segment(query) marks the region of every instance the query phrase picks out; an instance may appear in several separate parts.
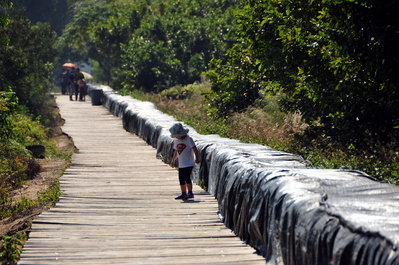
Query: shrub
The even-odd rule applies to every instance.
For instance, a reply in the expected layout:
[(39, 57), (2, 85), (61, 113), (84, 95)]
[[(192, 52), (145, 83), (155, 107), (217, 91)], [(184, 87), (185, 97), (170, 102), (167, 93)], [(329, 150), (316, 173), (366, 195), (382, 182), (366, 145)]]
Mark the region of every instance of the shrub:
[(171, 88), (165, 90), (160, 93), (161, 98), (162, 97), (165, 97), (169, 99), (183, 99), (190, 98), (193, 93), (195, 88), (194, 85), (186, 86), (185, 86), (178, 85)]
[(218, 134), (223, 137), (234, 138), (242, 141), (266, 145), (278, 150), (300, 155), (317, 168), (338, 168), (343, 167), (363, 171), (372, 176), (395, 184), (399, 183), (399, 160), (398, 143), (394, 142), (389, 143), (373, 142), (368, 141), (365, 146), (352, 144), (348, 146), (336, 141), (316, 128), (311, 128), (302, 121), (301, 113), (287, 113), (280, 111), (278, 104), (281, 96), (269, 97), (262, 97), (243, 112), (230, 113), (229, 116), (216, 118), (212, 115), (208, 115), (207, 107), (204, 101), (204, 97), (201, 92), (210, 87), (202, 84), (200, 89), (196, 88), (189, 99), (160, 98), (160, 95), (140, 94), (139, 99), (154, 102), (160, 110), (195, 128), (198, 133), (205, 134)]

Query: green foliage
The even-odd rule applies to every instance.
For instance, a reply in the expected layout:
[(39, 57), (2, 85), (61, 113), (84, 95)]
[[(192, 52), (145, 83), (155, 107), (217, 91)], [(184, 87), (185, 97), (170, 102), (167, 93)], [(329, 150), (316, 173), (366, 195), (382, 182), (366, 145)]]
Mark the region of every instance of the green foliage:
[(33, 160), (31, 155), (25, 147), (31, 145), (42, 144), (49, 147), (49, 149), (56, 147), (47, 140), (48, 138), (45, 132), (46, 131), (40, 123), (32, 121), (29, 116), (18, 114), (10, 117), (12, 126), (9, 128), (12, 132), (12, 138), (9, 138), (7, 142), (0, 142), (1, 151), (0, 154), (0, 181), (3, 188), (8, 189), (18, 187), (26, 180), (31, 179), (37, 174), (40, 169), (38, 163)]
[(16, 140), (23, 145), (26, 146), (37, 144), (42, 144), (47, 138), (46, 131), (41, 124), (37, 121), (33, 121), (24, 115), (20, 114), (16, 114), (13, 118), (15, 128), (14, 129), (14, 135)]
[[(6, 26), (9, 22), (9, 18), (8, 14), (4, 14), (3, 12), (1, 13), (0, 14), (0, 27)], [(7, 0), (0, 0), (0, 8), (2, 9), (11, 8), (13, 4), (13, 3)], [(2, 35), (2, 41), (4, 37)]]
[(57, 35), (61, 35), (64, 28), (66, 24), (70, 19), (70, 14), (68, 6), (68, 2), (73, 2), (70, 0), (37, 0), (33, 1), (29, 0), (13, 0), (14, 6), (16, 8), (21, 8), (27, 12), (25, 12), (28, 18), (34, 23), (41, 22), (45, 23), (49, 23), (57, 34)]
[(0, 141), (4, 142), (9, 140), (12, 136), (12, 122), (10, 118), (10, 117), (15, 110), (15, 109), (17, 105), (15, 95), (15, 93), (9, 92), (0, 91), (0, 124), (2, 125), (0, 128)]
[[(55, 34), (48, 24), (38, 23), (34, 25), (18, 11), (11, 8), (12, 4), (8, 1), (0, 0), (1, 13), (0, 18), (0, 73), (1, 86), (0, 95), (0, 219), (5, 218), (37, 205), (37, 201), (23, 197), (17, 201), (13, 201), (9, 196), (10, 191), (23, 185), (29, 180), (36, 176), (40, 169), (40, 165), (26, 148), (27, 145), (41, 144), (46, 146), (47, 158), (53, 157), (60, 157), (60, 152), (56, 150), (55, 145), (48, 140), (51, 135), (51, 131), (45, 128), (43, 124), (50, 126), (53, 121), (52, 106), (48, 103), (49, 97), (48, 93), (51, 86), (49, 81), (56, 55), (54, 47)], [(1, 264), (16, 264), (22, 249), (23, 242), (27, 239), (26, 233), (19, 235), (2, 237), (0, 255)], [(40, 195), (42, 201), (54, 200), (54, 195), (49, 196)], [(48, 194), (58, 194), (55, 190)]]
[(169, 3), (153, 4), (153, 10), (161, 10), (141, 19), (141, 27), (133, 33), (132, 39), (124, 49), (126, 53), (123, 57), (125, 63), (123, 68), (125, 77), (124, 85), (129, 89), (143, 88), (149, 91), (160, 91), (179, 84), (186, 85), (200, 80), (201, 73), (207, 69), (208, 62), (213, 58), (225, 58), (225, 52), (234, 40), (234, 30), (230, 26), (233, 18), (234, 2), (230, 1), (230, 6), (224, 9), (215, 9), (221, 3), (217, 1), (180, 1), (174, 4)]
[(172, 88), (164, 91), (158, 94), (150, 94), (143, 91), (139, 92), (135, 91), (130, 94), (139, 100), (154, 102), (157, 106), (157, 108), (165, 113), (169, 114), (179, 120), (183, 121), (187, 124), (196, 128), (197, 132), (204, 134), (218, 134), (223, 136), (227, 135), (228, 127), (222, 119), (217, 119), (208, 115), (205, 109), (206, 104), (203, 101), (203, 92), (210, 89), (210, 84), (205, 84), (196, 83), (182, 87), (178, 86), (178, 91), (182, 92), (188, 90), (193, 91), (189, 97), (181, 97), (167, 96), (168, 94), (175, 95), (176, 88)]
[[(0, 139), (0, 177), (1, 189), (6, 191), (19, 186), (25, 181), (34, 177), (40, 169), (38, 163), (33, 160), (31, 155), (25, 146), (32, 144), (46, 143), (47, 136), (43, 132), (43, 127), (37, 122), (31, 122), (30, 118), (21, 114), (15, 114), (7, 117), (8, 121), (5, 125), (10, 133), (5, 138), (5, 136)], [(0, 193), (6, 197), (7, 193)], [(24, 133), (19, 133), (24, 130)]]
[(17, 234), (13, 236), (3, 236), (1, 239), (1, 245), (0, 254), (1, 252), (0, 261), (4, 264), (17, 264), (21, 255), (23, 246), (26, 241), (27, 241), (28, 237), (27, 233), (20, 233), (22, 234)]
[(85, 1), (79, 1), (72, 5), (73, 16), (72, 20), (66, 27), (62, 36), (58, 41), (56, 45), (68, 53), (70, 59), (77, 61), (87, 61), (90, 59), (97, 62), (102, 71), (99, 81), (115, 86), (111, 81), (116, 80), (120, 72), (121, 62), (120, 63), (121, 51), (120, 44), (127, 43), (130, 36), (131, 22), (130, 6), (135, 6), (135, 4), (123, 3), (111, 3), (111, 1), (101, 0), (87, 0)]
[(2, 88), (0, 92), (0, 186), (2, 197), (5, 191), (17, 187), (26, 180), (35, 176), (40, 168), (26, 148), (27, 145), (42, 144), (48, 146), (49, 131), (45, 130), (42, 123), (50, 123), (52, 114), (47, 104), (48, 98), (49, 80), (52, 70), (52, 63), (55, 58), (56, 52), (53, 47), (55, 36), (49, 25), (40, 23), (34, 25), (19, 12), (9, 7), (1, 10), (7, 14), (8, 20), (0, 29), (0, 34), (8, 39), (1, 39), (0, 46), (0, 78), (2, 82)]
[(181, 99), (190, 98), (193, 93), (198, 89), (199, 85), (200, 84), (192, 84), (186, 86), (178, 85), (162, 91), (160, 94), (161, 97), (166, 97), (172, 99)]
[[(208, 113), (202, 92), (210, 89), (209, 85), (202, 84), (196, 88), (190, 98), (176, 99), (163, 97), (159, 94), (142, 94), (135, 93), (135, 98), (154, 102), (158, 109), (192, 126), (201, 134), (218, 134), (224, 137), (241, 140), (243, 142), (256, 143), (272, 147), (277, 150), (285, 151), (294, 154), (300, 155), (317, 168), (348, 168), (362, 171), (380, 180), (388, 181), (394, 184), (399, 184), (399, 166), (398, 162), (399, 154), (397, 147), (393, 144), (385, 144), (381, 142), (370, 143), (366, 145), (376, 147), (372, 150), (365, 150), (362, 146), (358, 147), (354, 144), (346, 145), (337, 142), (317, 128), (309, 128), (303, 121), (300, 113), (289, 113), (281, 112), (278, 102), (285, 95), (270, 96), (266, 93), (244, 112), (238, 113), (232, 113), (226, 117), (216, 118)], [(276, 84), (269, 84), (271, 89)]]
[[(46, 157), (49, 159), (60, 158), (64, 158), (67, 156), (56, 149), (55, 144), (48, 140), (49, 136), (48, 130), (37, 120), (33, 122), (29, 115), (15, 114), (9, 117), (10, 121), (10, 129), (12, 137), (8, 138), (7, 141), (0, 141), (0, 189), (6, 191), (20, 186), (27, 180), (33, 179), (41, 169), (37, 161), (32, 158), (32, 154), (26, 149), (26, 146), (33, 145), (44, 145), (46, 148)], [(7, 193), (0, 193), (0, 199), (7, 197)]]
[(267, 85), (271, 81), (279, 84), (279, 88), (286, 96), (281, 105), (287, 111), (294, 112), (299, 111), (307, 122), (313, 126), (321, 126), (324, 133), (339, 141), (349, 144), (366, 145), (364, 139), (369, 137), (386, 141), (396, 139), (399, 119), (399, 108), (397, 91), (399, 65), (397, 44), (398, 40), (396, 14), (399, 9), (399, 3), (394, 1), (381, 3), (370, 0), (356, 1), (349, 0), (341, 1), (330, 0), (310, 1), (263, 1), (245, 0), (246, 5), (237, 15), (241, 43), (229, 51), (230, 59), (226, 64), (216, 61), (208, 75), (213, 82), (212, 93), (208, 100), (215, 109), (223, 114), (233, 106), (238, 105), (237, 110), (242, 109), (252, 104), (251, 100), (243, 100), (244, 95), (248, 94), (246, 87), (254, 94), (264, 90), (274, 93), (274, 89), (270, 91)]
[(37, 204), (34, 200), (29, 199), (25, 197), (22, 197), (22, 198), (15, 202), (14, 202), (7, 198), (3, 198), (1, 202), (2, 209), (0, 211), (0, 215), (1, 219), (3, 219), (11, 216), (16, 213), (21, 212), (34, 206)]
[(46, 204), (49, 203), (53, 203), (58, 202), (59, 198), (63, 193), (60, 188), (59, 179), (56, 179), (49, 187), (47, 190), (38, 194), (39, 198), (39, 202), (42, 203)]
[(202, 179), (200, 179), (198, 184), (199, 184), (199, 185), (203, 190), (208, 191), (208, 183), (206, 183), (206, 181)]
[(44, 102), (46, 101), (50, 85), (49, 81), (52, 71), (52, 63), (55, 61), (56, 51), (53, 47), (55, 39), (55, 34), (51, 29), (49, 25), (40, 23), (33, 25), (22, 14), (14, 10), (10, 14), (10, 22), (4, 27), (0, 29), (0, 35), (8, 36), (9, 40), (1, 49), (0, 54), (0, 75), (3, 91), (12, 91), (18, 99), (18, 104), (27, 107), (30, 112), (36, 116), (42, 115)]
[(318, 168), (329, 168), (333, 169), (340, 168), (348, 168), (362, 171), (380, 180), (387, 181), (397, 185), (399, 184), (399, 163), (398, 165), (399, 153), (395, 144), (375, 143), (368, 143), (367, 146), (374, 146), (374, 149), (356, 148), (354, 144), (346, 145), (334, 141), (329, 137), (320, 133), (317, 129), (308, 130), (303, 134), (296, 134), (286, 147), (287, 151), (300, 155), (310, 162), (314, 166)]
[(232, 113), (242, 111), (255, 102), (260, 96), (261, 87), (257, 81), (258, 77), (258, 72), (252, 72), (247, 69), (252, 68), (253, 62), (244, 53), (238, 52), (242, 48), (242, 44), (236, 44), (228, 53), (231, 57), (236, 56), (233, 60), (228, 61), (223, 65), (221, 59), (213, 59), (210, 64), (210, 70), (205, 73), (206, 76), (212, 84), (212, 90), (205, 93), (207, 102), (210, 106), (209, 113), (220, 117), (227, 116)]
[(58, 45), (77, 55), (75, 59), (86, 60), (90, 59), (96, 61), (101, 69), (102, 78), (100, 81), (110, 84), (113, 88), (129, 90), (140, 89), (158, 92), (170, 87), (181, 84), (187, 84), (200, 80), (201, 73), (207, 69), (208, 62), (214, 57), (225, 59), (225, 53), (234, 41), (233, 12), (241, 2), (236, 0), (200, 1), (191, 1), (187, 0), (177, 1), (101, 1), (88, 0), (75, 3), (73, 20), (67, 27)]

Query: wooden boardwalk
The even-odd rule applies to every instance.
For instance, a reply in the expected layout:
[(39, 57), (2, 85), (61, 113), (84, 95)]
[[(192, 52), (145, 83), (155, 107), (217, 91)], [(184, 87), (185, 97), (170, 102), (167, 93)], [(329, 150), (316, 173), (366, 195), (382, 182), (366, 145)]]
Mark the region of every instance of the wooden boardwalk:
[(177, 201), (173, 199), (179, 192), (177, 171), (156, 158), (156, 150), (137, 137), (123, 130), (121, 119), (112, 116), (104, 106), (92, 106), (89, 99), (85, 102), (69, 101), (68, 96), (57, 95), (57, 103), (66, 122), (62, 130), (72, 137), (79, 152), (73, 155), (72, 165), (66, 171), (60, 180), (62, 189), (65, 193), (55, 207), (41, 214), (33, 223), (33, 229), (23, 251), (19, 264), (181, 264), (265, 264), (265, 259), (255, 253), (254, 249), (242, 243), (218, 218), (216, 200), (197, 186), (194, 186), (195, 199), (191, 201)]

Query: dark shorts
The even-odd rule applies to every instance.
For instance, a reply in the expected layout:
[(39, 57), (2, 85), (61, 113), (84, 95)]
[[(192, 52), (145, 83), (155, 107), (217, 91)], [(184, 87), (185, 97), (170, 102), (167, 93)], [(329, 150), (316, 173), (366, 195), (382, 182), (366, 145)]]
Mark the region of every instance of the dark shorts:
[(191, 182), (191, 175), (193, 168), (194, 167), (187, 167), (185, 168), (179, 168), (178, 173), (179, 171), (179, 179), (180, 185), (190, 184)]

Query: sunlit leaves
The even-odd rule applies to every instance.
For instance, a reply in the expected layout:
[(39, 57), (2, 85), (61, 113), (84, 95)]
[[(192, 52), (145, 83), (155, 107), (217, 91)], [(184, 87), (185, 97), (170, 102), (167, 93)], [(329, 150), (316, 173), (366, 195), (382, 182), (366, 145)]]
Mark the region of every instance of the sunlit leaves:
[[(222, 10), (214, 8), (220, 5), (232, 5), (233, 1), (185, 1), (154, 3), (150, 6), (153, 11), (152, 15), (142, 16), (139, 28), (132, 33), (132, 40), (128, 45), (124, 45), (124, 64), (123, 72), (125, 76), (124, 85), (126, 89), (143, 88), (148, 91), (159, 91), (178, 84), (188, 84), (200, 80), (201, 73), (207, 69), (208, 62), (213, 58), (225, 58), (226, 50), (234, 40), (233, 35), (229, 33), (230, 25), (234, 15), (230, 9)], [(157, 9), (160, 13), (153, 12)], [(144, 60), (147, 56), (151, 59)]]
[[(308, 122), (323, 125), (326, 130), (339, 130), (346, 140), (367, 135), (388, 136), (397, 124), (399, 112), (399, 97), (391, 95), (397, 95), (399, 80), (399, 51), (396, 46), (399, 40), (398, 25), (395, 21), (395, 15), (399, 9), (399, 3), (393, 1), (381, 3), (371, 0), (356, 1), (348, 0), (280, 1), (276, 0), (264, 1), (246, 0), (244, 8), (237, 14), (243, 50), (231, 51), (231, 61), (225, 65), (231, 65), (232, 72), (221, 71), (222, 67), (214, 68), (226, 80), (239, 80), (252, 74), (256, 77), (253, 81), (262, 86), (265, 80), (276, 81), (280, 84), (280, 89), (287, 97), (282, 106), (288, 111), (300, 111)], [(252, 69), (249, 64), (242, 68), (242, 52), (254, 63)], [(234, 88), (219, 82), (216, 88), (220, 90), (230, 90)], [(234, 89), (240, 94), (240, 87)], [(241, 73), (234, 68), (241, 68)]]
[(234, 39), (229, 31), (233, 15), (230, 6), (237, 4), (238, 0), (200, 1), (190, 1), (186, 0), (176, 1), (123, 1), (87, 0), (76, 3), (74, 19), (68, 26), (63, 37), (63, 44), (70, 47), (84, 60), (89, 58), (98, 62), (107, 77), (103, 82), (109, 82), (114, 88), (137, 89), (142, 89), (159, 91), (176, 84), (188, 84), (200, 79), (201, 73), (205, 70), (208, 63), (213, 57), (223, 57)]
[(48, 81), (50, 73), (52, 73), (52, 65), (56, 56), (56, 50), (53, 48), (56, 36), (49, 24), (38, 23), (34, 25), (19, 12), (14, 10), (10, 14), (10, 22), (4, 27), (0, 29), (1, 36), (8, 36), (9, 40), (8, 44), (1, 48), (0, 55), (0, 74), (3, 90), (13, 91), (19, 100), (20, 104), (25, 106), (35, 115), (41, 115), (42, 105), (45, 95), (49, 88)]
[(0, 125), (1, 123), (0, 130), (0, 142), (2, 142), (7, 141), (10, 137), (12, 133), (11, 121), (10, 117), (13, 112), (14, 112), (16, 105), (17, 100), (15, 97), (15, 93), (11, 92), (0, 91)]

